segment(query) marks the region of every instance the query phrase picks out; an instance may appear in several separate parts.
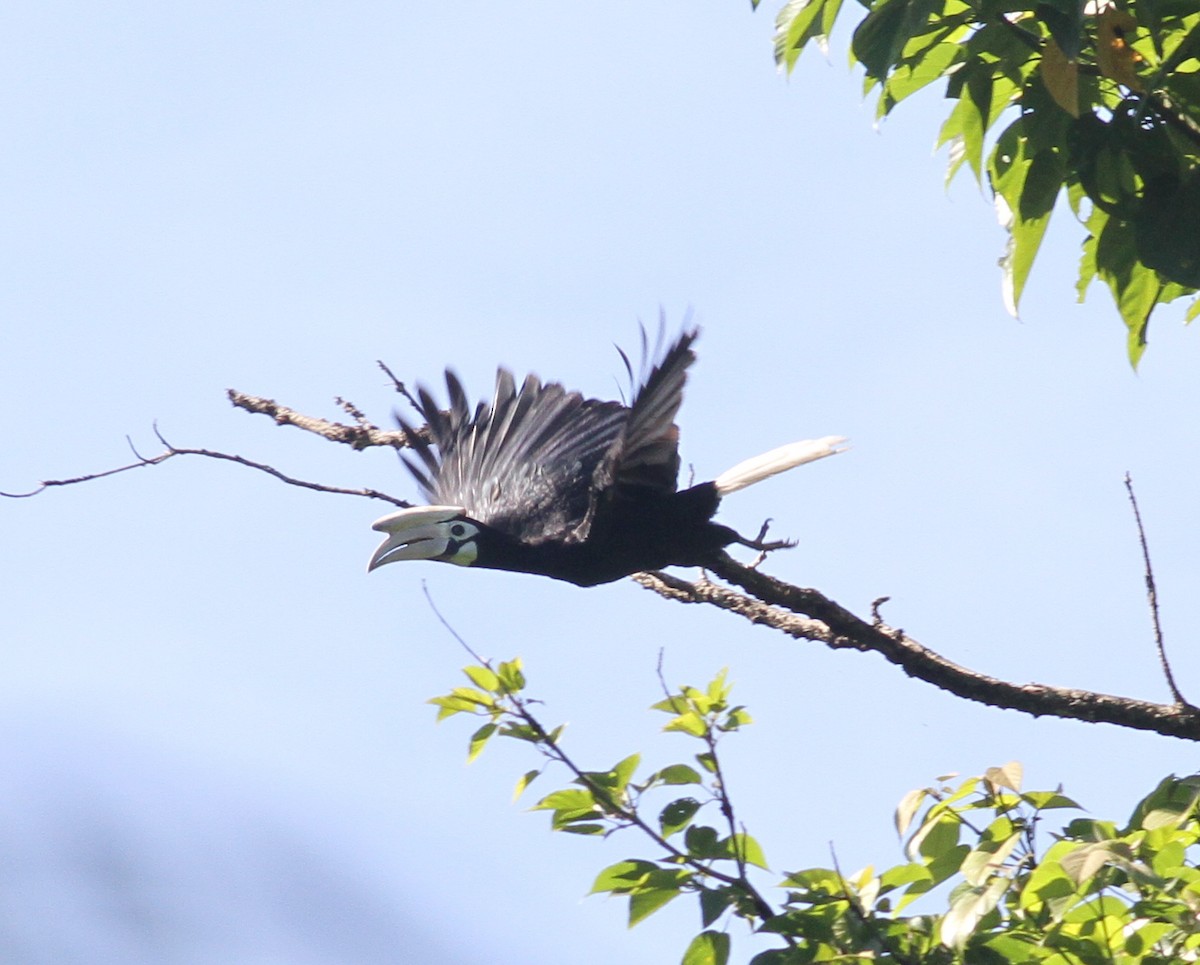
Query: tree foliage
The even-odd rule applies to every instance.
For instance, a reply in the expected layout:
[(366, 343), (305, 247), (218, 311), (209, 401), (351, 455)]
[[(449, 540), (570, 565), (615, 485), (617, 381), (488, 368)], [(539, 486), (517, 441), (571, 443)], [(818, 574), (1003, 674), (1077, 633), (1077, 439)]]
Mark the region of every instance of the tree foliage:
[[(606, 770), (585, 770), (563, 748), (561, 727), (548, 729), (532, 713), (520, 660), (491, 665), (483, 661), (464, 670), (471, 683), (434, 699), (440, 719), (463, 713), (485, 719), (469, 740), (471, 760), (497, 735), (526, 742), (574, 776), (570, 784), (541, 798), (533, 809), (549, 812), (553, 830), (590, 836), (640, 831), (654, 854), (622, 860), (600, 871), (591, 891), (627, 899), (631, 927), (679, 897), (691, 896), (698, 904), (700, 929), (683, 952), (682, 965), (724, 965), (732, 954), (731, 925), (739, 920), (777, 943), (753, 957), (751, 965), (796, 965), (813, 962), (955, 963), (1077, 965), (1156, 965), (1200, 960), (1200, 869), (1195, 865), (1200, 833), (1200, 775), (1166, 779), (1137, 805), (1127, 825), (1080, 816), (1049, 836), (1040, 827), (1048, 811), (1080, 808), (1060, 791), (1022, 791), (1020, 766), (1015, 762), (950, 785), (948, 777), (905, 795), (894, 815), (907, 860), (877, 873), (872, 867), (845, 874), (839, 866), (792, 871), (775, 883), (778, 897), (755, 883), (769, 869), (764, 850), (737, 818), (718, 754), (718, 742), (752, 721), (745, 707), (734, 704), (724, 670), (703, 688), (683, 685), (652, 706), (670, 717), (663, 729), (694, 741), (690, 758), (639, 777), (640, 755), (628, 755)], [(541, 772), (541, 768), (524, 773), (516, 785), (518, 797)]]
[[(1006, 304), (1014, 315), (1058, 198), (1064, 197), (1085, 231), (1077, 288), (1081, 301), (1095, 277), (1108, 286), (1127, 328), (1128, 357), (1135, 366), (1145, 349), (1149, 319), (1156, 306), (1200, 290), (1200, 11), (1194, 0), (891, 0), (861, 0), (867, 12), (852, 34), (851, 59), (864, 68), (866, 92), (876, 91), (878, 118), (926, 86), (944, 79), (945, 97), (953, 103), (936, 142), (950, 148), (949, 181), (965, 165), (979, 182), (988, 184), (1009, 239), (1002, 263)], [(841, 0), (789, 0), (778, 14), (775, 44), (776, 60), (790, 72), (807, 44), (824, 45), (841, 10)], [(1186, 318), (1200, 314), (1200, 300), (1193, 299)]]

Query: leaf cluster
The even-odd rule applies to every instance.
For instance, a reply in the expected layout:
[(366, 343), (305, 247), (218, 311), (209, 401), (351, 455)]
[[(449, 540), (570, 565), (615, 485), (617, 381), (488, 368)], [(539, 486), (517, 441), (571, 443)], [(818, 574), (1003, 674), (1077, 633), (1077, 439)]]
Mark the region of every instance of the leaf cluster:
[[(1059, 791), (1021, 792), (1019, 764), (1011, 763), (951, 787), (943, 783), (907, 794), (896, 812), (897, 829), (906, 837), (907, 862), (875, 875), (870, 867), (849, 877), (830, 869), (814, 869), (789, 875), (787, 910), (771, 928), (788, 928), (805, 937), (803, 952), (782, 949), (757, 956), (755, 965), (779, 965), (851, 957), (901, 963), (1048, 963), (1074, 965), (1188, 962), (1200, 959), (1200, 869), (1196, 868), (1195, 847), (1200, 838), (1200, 776), (1166, 779), (1138, 806), (1126, 828), (1091, 818), (1075, 818), (1041, 851), (1038, 824), (1046, 810), (1079, 808)], [(901, 916), (910, 905), (942, 886), (948, 889), (945, 912)]]
[[(867, 13), (854, 29), (850, 57), (864, 68), (866, 92), (876, 91), (879, 118), (920, 90), (940, 80), (952, 106), (937, 139), (950, 150), (949, 181), (965, 164), (982, 186), (985, 178), (1009, 238), (1002, 264), (1006, 304), (1014, 315), (1058, 198), (1064, 197), (1086, 232), (1077, 286), (1080, 301), (1093, 279), (1099, 278), (1110, 290), (1126, 326), (1128, 356), (1135, 366), (1144, 350), (1150, 316), (1155, 307), (1200, 290), (1200, 86), (1200, 9), (1190, 0), (862, 0)], [(809, 42), (824, 46), (841, 8), (841, 0), (789, 0), (778, 14), (775, 44), (776, 61), (790, 71)], [(1192, 300), (1187, 319), (1200, 315), (1200, 300)]]
[[(472, 685), (433, 699), (439, 718), (463, 714), (487, 718), (470, 738), (468, 756), (473, 760), (495, 735), (524, 741), (572, 774), (571, 783), (542, 797), (532, 809), (550, 812), (551, 829), (589, 836), (636, 830), (652, 845), (651, 855), (627, 858), (600, 871), (591, 890), (627, 899), (632, 926), (679, 897), (691, 894), (698, 902), (700, 929), (684, 952), (683, 965), (725, 965), (733, 952), (730, 926), (737, 920), (780, 944), (753, 957), (752, 965), (774, 965), (834, 961), (991, 965), (1159, 965), (1200, 960), (1200, 775), (1166, 779), (1137, 806), (1127, 826), (1081, 816), (1053, 835), (1039, 830), (1046, 812), (1080, 807), (1060, 790), (1023, 792), (1020, 765), (1014, 762), (951, 785), (949, 776), (905, 796), (895, 812), (896, 829), (905, 842), (905, 862), (876, 873), (872, 866), (846, 875), (838, 866), (792, 871), (778, 883), (779, 897), (771, 902), (750, 876), (768, 871), (763, 849), (736, 819), (717, 750), (719, 741), (752, 721), (745, 707), (734, 703), (725, 670), (702, 688), (680, 686), (652, 706), (670, 718), (662, 729), (697, 742), (688, 761), (672, 763), (639, 778), (640, 754), (628, 755), (606, 770), (585, 770), (564, 750), (561, 726), (549, 730), (532, 714), (519, 659), (493, 666), (483, 661), (464, 670)], [(518, 797), (545, 768), (525, 772), (516, 785)]]

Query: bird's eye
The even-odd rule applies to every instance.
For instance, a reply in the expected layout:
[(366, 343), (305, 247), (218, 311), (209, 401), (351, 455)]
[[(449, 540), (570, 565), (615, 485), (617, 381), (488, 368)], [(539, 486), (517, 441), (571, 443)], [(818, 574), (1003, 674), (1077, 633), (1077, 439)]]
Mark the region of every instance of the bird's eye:
[(456, 538), (461, 538), (467, 534), (467, 529), (463, 523), (455, 523), (450, 528), (451, 535)]

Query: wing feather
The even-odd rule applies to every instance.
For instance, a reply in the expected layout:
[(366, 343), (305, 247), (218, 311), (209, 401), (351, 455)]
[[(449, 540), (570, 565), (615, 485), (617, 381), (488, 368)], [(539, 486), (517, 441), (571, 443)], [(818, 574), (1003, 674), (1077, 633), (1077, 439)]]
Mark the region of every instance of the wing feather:
[[(629, 487), (645, 487), (664, 493), (675, 492), (680, 462), (678, 451), (679, 433), (675, 420), (682, 402), (682, 394), (688, 369), (696, 357), (691, 347), (698, 334), (697, 329), (682, 334), (651, 369), (633, 398), (628, 419), (616, 443), (598, 467), (593, 485), (597, 494)], [(646, 349), (645, 332), (642, 349)]]
[[(451, 370), (445, 373), (450, 408), (443, 412), (429, 391), (418, 387), (417, 408), (429, 426), (432, 445), (413, 435), (416, 459), (403, 460), (432, 504), (462, 506), (472, 518), (527, 542), (587, 540), (595, 524), (603, 526), (607, 510), (618, 500), (640, 489), (674, 493), (679, 468), (677, 415), (688, 368), (695, 359), (691, 346), (699, 332), (685, 331), (647, 372), (650, 348), (642, 332), (643, 379), (629, 406), (585, 398), (555, 382), (544, 384), (532, 373), (518, 388), (510, 371), (499, 368), (491, 403), (480, 403), (472, 413), (460, 380)], [(626, 355), (621, 353), (632, 380), (632, 368)], [(401, 420), (405, 432), (413, 431)]]
[(559, 383), (542, 384), (535, 375), (528, 376), (518, 390), (510, 371), (499, 369), (491, 404), (483, 403), (470, 415), (460, 381), (449, 371), (446, 378), (451, 407), (444, 414), (427, 389), (418, 389), (418, 410), (429, 426), (432, 444), (417, 441), (413, 447), (418, 460), (403, 459), (427, 497), (434, 504), (462, 506), (472, 518), (529, 542), (569, 538), (590, 506), (590, 482), (596, 467), (619, 435), (628, 411), (622, 405), (583, 399), (579, 393), (568, 393)]

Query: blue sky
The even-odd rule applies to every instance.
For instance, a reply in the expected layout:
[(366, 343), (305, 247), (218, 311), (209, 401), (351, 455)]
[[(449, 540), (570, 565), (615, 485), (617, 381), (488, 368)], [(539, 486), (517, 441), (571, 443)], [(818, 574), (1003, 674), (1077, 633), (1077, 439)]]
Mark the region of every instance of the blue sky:
[[(347, 4), (20, 4), (1, 14), (4, 213), (1, 490), (110, 467), (155, 448), (153, 422), (175, 444), (234, 451), (300, 477), (416, 495), (391, 453), (355, 453), (229, 408), (228, 386), (335, 419), (340, 395), (385, 422), (396, 401), (374, 360), (435, 387), (448, 363), (482, 397), (499, 363), (611, 399), (624, 374), (613, 344), (636, 347), (638, 323), (692, 316), (704, 329), (681, 417), (683, 460), (708, 479), (742, 458), (794, 439), (845, 433), (854, 450), (730, 497), (721, 520), (749, 532), (766, 516), (801, 544), (768, 567), (859, 612), (885, 594), (892, 622), (957, 662), (1000, 676), (1165, 700), (1153, 652), (1136, 538), (1121, 479), (1133, 472), (1153, 547), (1169, 647), (1183, 692), (1199, 700), (1195, 562), (1196, 336), (1163, 310), (1139, 374), (1123, 360), (1123, 329), (1104, 292), (1073, 302), (1079, 228), (1060, 210), (1015, 322), (1003, 312), (997, 263), (1004, 241), (982, 193), (967, 179), (944, 191), (944, 158), (930, 154), (944, 104), (933, 91), (877, 128), (840, 42), (784, 79), (771, 65), (771, 16), (738, 3)], [(1064, 786), (1099, 815), (1121, 819), (1161, 775), (1195, 769), (1194, 749), (1162, 738), (966, 705), (869, 656), (784, 640), (713, 610), (669, 604), (626, 582), (586, 591), (533, 578), (414, 562), (365, 574), (381, 505), (294, 489), (228, 464), (186, 459), (0, 506), (4, 536), (0, 750), (19, 780), (6, 850), (8, 945), (55, 962), (142, 961), (561, 963), (566, 948), (647, 965), (676, 959), (699, 920), (682, 902), (628, 932), (621, 902), (584, 897), (601, 866), (647, 850), (632, 838), (597, 842), (556, 835), (509, 799), (516, 776), (535, 764), (519, 746), (497, 746), (466, 768), (467, 725), (434, 723), (425, 699), (454, 685), (465, 658), (427, 607), (422, 586), (475, 649), (501, 659), (521, 654), (549, 722), (569, 721), (570, 749), (596, 769), (639, 749), (653, 767), (690, 753), (684, 738), (658, 734), (656, 663), (662, 647), (669, 681), (702, 683), (725, 665), (758, 723), (727, 743), (726, 764), (743, 819), (777, 870), (827, 863), (831, 841), (844, 868), (900, 861), (890, 812), (903, 793), (941, 774), (1022, 759), (1030, 786)], [(44, 909), (89, 908), (81, 933), (43, 934)], [(304, 930), (304, 888), (347, 914)], [(135, 894), (154, 930), (109, 910)], [(87, 857), (91, 846), (120, 857), (121, 875)]]

